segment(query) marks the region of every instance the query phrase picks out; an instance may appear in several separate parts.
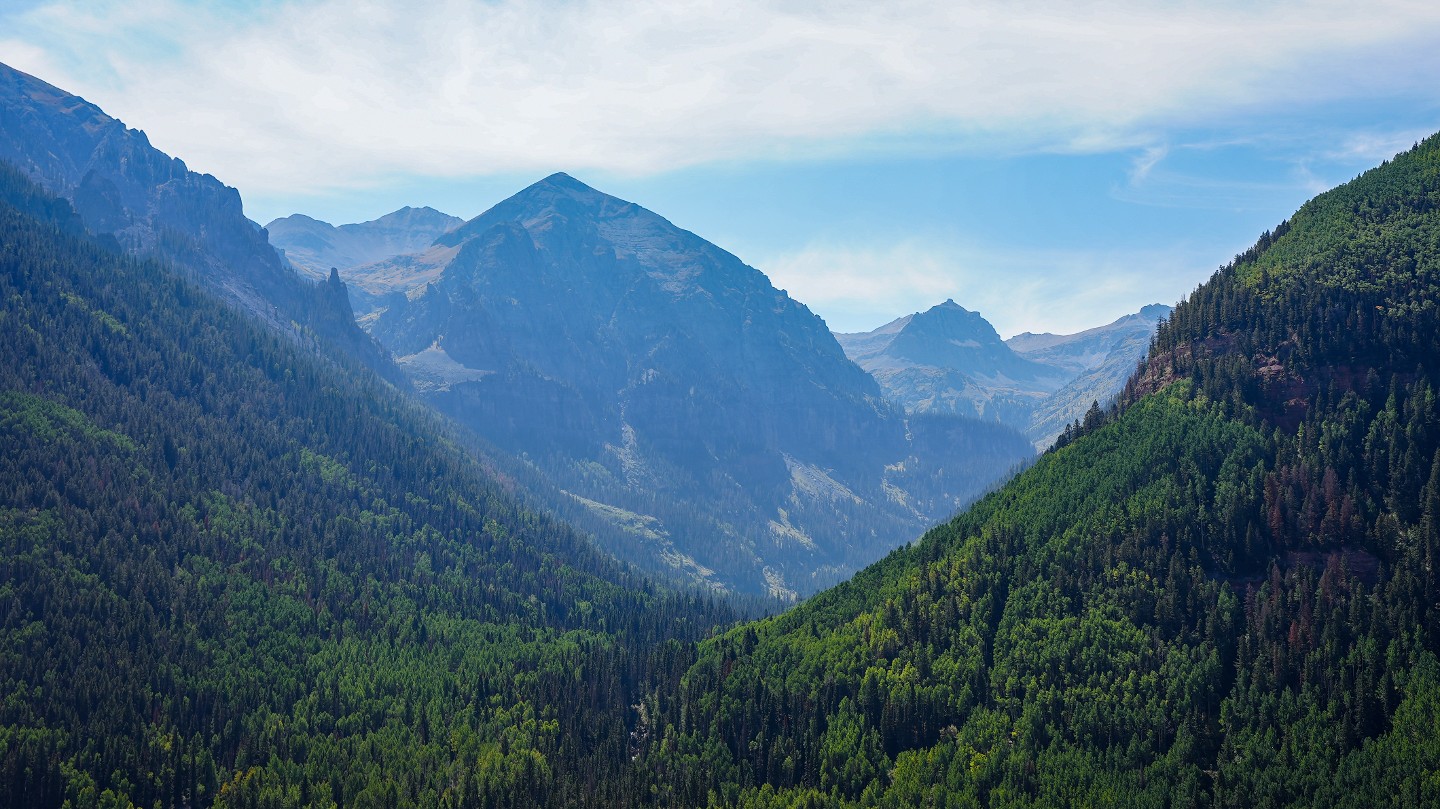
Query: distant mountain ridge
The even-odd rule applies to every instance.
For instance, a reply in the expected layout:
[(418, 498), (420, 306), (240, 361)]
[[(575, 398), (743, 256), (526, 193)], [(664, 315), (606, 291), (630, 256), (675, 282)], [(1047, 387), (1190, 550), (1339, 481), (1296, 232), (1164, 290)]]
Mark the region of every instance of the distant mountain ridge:
[(808, 592), (915, 535), (921, 527), (951, 512), (1030, 454), (1021, 437), (994, 425), (908, 424), (884, 404), (876, 381), (849, 361), (820, 318), (773, 286), (760, 270), (639, 205), (609, 196), (561, 173), (546, 178), (438, 238), (428, 251), (348, 270), (346, 278), (382, 279), (370, 288), (387, 295), (369, 325), (432, 402), (502, 447), (530, 458), (561, 480), (590, 518), (626, 523), (635, 546), (618, 552), (689, 572), (695, 578), (733, 588), (786, 593)]
[(302, 342), (315, 339), (395, 380), (401, 379), (382, 351), (355, 325), (347, 297), (333, 284), (308, 282), (291, 271), (267, 241), (264, 231), (244, 216), (240, 194), (212, 176), (190, 171), (184, 162), (154, 149), (143, 132), (129, 128), (91, 103), (8, 66), (0, 65), (0, 159), (11, 163), (45, 189), (71, 203), (92, 233), (112, 236), (121, 247), (136, 255), (161, 258), (187, 269), (227, 299)]
[(1076, 376), (1044, 400), (1034, 411), (1026, 431), (1040, 448), (1049, 446), (1068, 425), (1080, 419), (1092, 403), (1106, 404), (1115, 397), (1143, 359), (1159, 324), (1169, 317), (1174, 308), (1161, 304), (1150, 304), (1109, 324), (1070, 335), (1033, 334), (1023, 333), (1006, 341), (1020, 354), (1036, 361), (1076, 370)]
[(1108, 324), (1072, 334), (1035, 333), (1023, 332), (1004, 341), (1016, 352), (1036, 361), (1080, 371), (1102, 364), (1116, 346), (1134, 334), (1143, 334), (1147, 340), (1154, 331), (1159, 321), (1169, 316), (1173, 308), (1159, 303), (1142, 307), (1138, 312), (1126, 315)]
[(1014, 352), (983, 317), (949, 300), (928, 310), (903, 317), (869, 333), (835, 335), (852, 360), (874, 376), (888, 394), (911, 412), (955, 413), (1017, 426), (1039, 401), (1065, 383), (1065, 373), (1053, 367), (1032, 361)]
[(1002, 422), (1023, 431), (1040, 448), (1048, 446), (1067, 424), (1081, 417), (1092, 402), (1112, 399), (1142, 357), (1157, 324), (1171, 309), (1156, 303), (1102, 326), (1069, 335), (1023, 333), (1004, 341), (982, 316), (948, 300), (924, 312), (907, 315), (870, 332), (835, 335), (849, 357), (875, 377), (889, 397), (911, 413), (953, 413)]
[(299, 213), (274, 220), (265, 226), (271, 243), (302, 272), (318, 278), (327, 276), (331, 268), (350, 268), (385, 260), (398, 255), (419, 252), (433, 244), (436, 238), (462, 224), (465, 220), (428, 207), (415, 208), (407, 206), (371, 221), (335, 226)]

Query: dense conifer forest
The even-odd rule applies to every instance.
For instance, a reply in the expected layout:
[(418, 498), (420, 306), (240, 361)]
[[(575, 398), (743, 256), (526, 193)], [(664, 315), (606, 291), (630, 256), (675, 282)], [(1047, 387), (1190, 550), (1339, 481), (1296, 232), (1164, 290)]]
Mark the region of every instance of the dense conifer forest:
[(0, 177), (0, 806), (565, 806), (1440, 806), (1440, 376), (1440, 135), (1307, 205), (1203, 285), (1164, 323), (1118, 404), (1095, 408), (1033, 466), (960, 516), (845, 582), (778, 616), (737, 625), (728, 606), (658, 587), (596, 552), (585, 537), (527, 506), (460, 433), (363, 370), (325, 362), (219, 302), (173, 269), (124, 257), (85, 235), (68, 209), (7, 170)]
[(1095, 409), (1031, 469), (948, 525), (799, 608), (708, 641), (675, 695), (652, 696), (651, 712), (664, 719), (648, 754), (670, 804), (746, 806), (1440, 806), (1440, 606), (1440, 414), (1436, 407), (1440, 353), (1440, 136), (1312, 202), (1203, 285), (1163, 325), (1118, 406)]

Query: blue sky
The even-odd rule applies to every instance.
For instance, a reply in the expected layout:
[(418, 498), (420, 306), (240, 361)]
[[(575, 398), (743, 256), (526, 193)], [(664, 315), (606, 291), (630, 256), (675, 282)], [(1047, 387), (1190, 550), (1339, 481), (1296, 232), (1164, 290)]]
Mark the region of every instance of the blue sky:
[(1171, 304), (1312, 195), (1352, 177), (1440, 127), (1440, 8), (1429, 2), (996, 2), (797, 3), (780, 0), (503, 0), (417, 4), (386, 0), (276, 0), (228, 3), (12, 1), (0, 5), (0, 60), (79, 94), (147, 134), (157, 146), (241, 189), (249, 215), (262, 223), (297, 210), (337, 224), (370, 219), (404, 205), (429, 205), (467, 218), (552, 171), (565, 171), (609, 193), (641, 203), (741, 256), (842, 331), (862, 330), (949, 298), (986, 315), (1001, 333), (1078, 330), (1159, 301)]

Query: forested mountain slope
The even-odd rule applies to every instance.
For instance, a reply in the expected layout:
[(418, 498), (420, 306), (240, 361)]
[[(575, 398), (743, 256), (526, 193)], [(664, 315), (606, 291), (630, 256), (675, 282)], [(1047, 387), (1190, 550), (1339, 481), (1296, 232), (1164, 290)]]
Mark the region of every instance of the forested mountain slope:
[(634, 802), (644, 787), (629, 761), (631, 706), (697, 635), (728, 614), (714, 605), (658, 591), (567, 527), (525, 508), (443, 422), (368, 374), (349, 374), (220, 301), (180, 272), (115, 253), (86, 235), (72, 209), (0, 163), (0, 660), (0, 806), (571, 806)]
[(1092, 413), (1036, 465), (954, 521), (797, 609), (707, 642), (675, 695), (657, 693), (648, 708), (658, 724), (647, 757), (671, 804), (761, 806), (1436, 806), (1440, 798), (1440, 415), (1435, 401), (1440, 375), (1440, 140), (1439, 136), (1311, 202), (1196, 291), (1159, 330), (1144, 372), (1133, 378), (1117, 410)]

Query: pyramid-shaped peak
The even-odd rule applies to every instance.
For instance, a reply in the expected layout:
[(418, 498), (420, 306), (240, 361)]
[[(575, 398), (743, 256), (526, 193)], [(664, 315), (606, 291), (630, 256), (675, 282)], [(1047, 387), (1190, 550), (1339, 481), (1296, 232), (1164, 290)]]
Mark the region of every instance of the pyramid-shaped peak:
[(527, 187), (437, 240), (437, 244), (453, 246), (479, 235), (495, 225), (504, 222), (525, 223), (539, 221), (557, 215), (562, 218), (576, 221), (644, 223), (641, 227), (660, 227), (679, 231), (661, 217), (635, 204), (602, 192), (563, 172), (556, 172)]
[(944, 302), (933, 307), (928, 311), (933, 312), (953, 311), (953, 312), (969, 314), (970, 312), (962, 306), (957, 303), (951, 298), (947, 298)]
[(568, 190), (594, 192), (593, 188), (564, 172), (555, 172), (542, 180), (535, 185), (549, 186)]
[[(628, 206), (630, 203), (600, 191), (564, 172), (557, 172), (523, 189), (496, 207), (513, 203), (529, 208), (536, 209), (560, 203), (568, 207), (576, 203), (586, 208)], [(571, 201), (563, 204), (564, 199)]]
[(980, 313), (967, 310), (952, 299), (947, 300), (913, 316), (903, 331), (912, 335), (928, 335), (932, 337), (960, 338), (965, 337), (987, 343), (996, 343), (1001, 340), (993, 327)]
[(518, 192), (512, 199), (526, 199), (566, 197), (578, 200), (594, 201), (616, 199), (563, 172), (556, 172)]
[(925, 311), (917, 313), (913, 316), (914, 320), (923, 321), (969, 323), (988, 323), (979, 313), (967, 309), (957, 303), (952, 299), (947, 298), (944, 302), (933, 306)]

